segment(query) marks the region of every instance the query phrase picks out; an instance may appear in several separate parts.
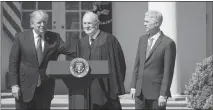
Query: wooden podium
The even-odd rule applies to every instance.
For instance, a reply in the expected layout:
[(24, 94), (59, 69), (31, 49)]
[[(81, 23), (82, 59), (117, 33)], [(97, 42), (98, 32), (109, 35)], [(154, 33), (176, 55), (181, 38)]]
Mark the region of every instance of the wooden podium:
[(50, 61), (47, 68), (46, 72), (49, 77), (57, 78), (58, 79), (62, 79), (64, 83), (68, 89), (69, 93), (69, 109), (90, 109), (90, 98), (89, 87), (92, 82), (92, 79), (95, 78), (102, 78), (107, 77), (109, 76), (108, 65), (108, 61), (106, 60), (96, 60), (92, 61), (87, 61), (89, 65), (89, 71), (86, 76), (79, 78), (80, 77), (75, 77), (72, 73), (71, 75), (70, 66), (70, 62), (72, 61)]

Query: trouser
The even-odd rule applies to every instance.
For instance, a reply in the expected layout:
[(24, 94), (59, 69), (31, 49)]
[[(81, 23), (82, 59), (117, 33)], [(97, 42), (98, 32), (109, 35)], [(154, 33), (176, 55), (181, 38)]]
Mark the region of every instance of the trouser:
[(142, 91), (141, 94), (139, 96), (135, 96), (135, 109), (143, 109), (148, 110), (157, 109), (166, 110), (166, 105), (164, 106), (158, 106), (158, 99), (147, 99), (144, 97)]
[(15, 106), (17, 110), (24, 110), (41, 109), (50, 110), (51, 104), (52, 98), (53, 100), (54, 92), (54, 88), (55, 82), (50, 80), (46, 80), (45, 82), (38, 87), (36, 87), (34, 94), (34, 95), (31, 101), (27, 102), (24, 102), (21, 96), (20, 96), (19, 100), (15, 100)]

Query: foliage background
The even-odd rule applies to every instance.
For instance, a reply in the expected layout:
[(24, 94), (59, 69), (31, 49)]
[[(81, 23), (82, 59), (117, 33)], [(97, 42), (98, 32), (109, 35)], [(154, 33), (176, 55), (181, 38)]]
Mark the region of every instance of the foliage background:
[(192, 77), (190, 80), (188, 85), (186, 85), (186, 89), (185, 94), (188, 95), (189, 95), (188, 100), (188, 107), (191, 107), (197, 109), (209, 109), (213, 110), (213, 55), (209, 57), (204, 59), (202, 62), (198, 63), (197, 63), (195, 71), (192, 75)]

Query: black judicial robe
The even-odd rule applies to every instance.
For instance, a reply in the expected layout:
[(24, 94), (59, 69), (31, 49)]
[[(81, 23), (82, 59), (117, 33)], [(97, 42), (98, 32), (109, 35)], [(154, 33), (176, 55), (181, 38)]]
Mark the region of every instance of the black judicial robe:
[(113, 99), (117, 99), (119, 95), (123, 95), (125, 92), (124, 83), (126, 71), (126, 67), (124, 55), (121, 46), (115, 36), (112, 35), (108, 33), (101, 31), (97, 37), (94, 41), (92, 45), (89, 44), (89, 36), (84, 36), (80, 41), (80, 57), (81, 57), (87, 60), (108, 60), (109, 64), (109, 70), (110, 74), (108, 78), (94, 79), (90, 87), (90, 93), (91, 103), (94, 104), (102, 105), (109, 101)]

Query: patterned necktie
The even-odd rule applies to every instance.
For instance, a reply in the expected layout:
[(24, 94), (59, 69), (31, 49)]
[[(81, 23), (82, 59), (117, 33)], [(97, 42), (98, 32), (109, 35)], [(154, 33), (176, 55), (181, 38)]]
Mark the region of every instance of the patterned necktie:
[(42, 61), (43, 57), (42, 46), (42, 44), (41, 39), (42, 41), (41, 35), (38, 36), (37, 47), (37, 56), (39, 64), (40, 65)]
[(147, 59), (151, 50), (151, 49), (153, 42), (154, 39), (152, 37), (149, 41), (148, 39), (148, 42), (146, 54), (146, 59)]
[[(38, 37), (37, 46), (37, 50), (36, 48), (37, 52), (37, 56), (39, 64), (40, 65), (42, 61), (43, 57), (42, 48), (42, 43), (41, 42), (42, 38), (41, 37), (43, 36), (39, 35)], [(40, 86), (41, 84), (41, 80), (40, 75), (39, 73), (37, 86)]]

